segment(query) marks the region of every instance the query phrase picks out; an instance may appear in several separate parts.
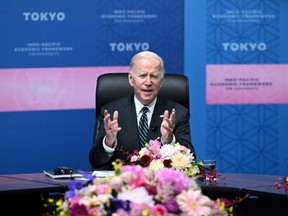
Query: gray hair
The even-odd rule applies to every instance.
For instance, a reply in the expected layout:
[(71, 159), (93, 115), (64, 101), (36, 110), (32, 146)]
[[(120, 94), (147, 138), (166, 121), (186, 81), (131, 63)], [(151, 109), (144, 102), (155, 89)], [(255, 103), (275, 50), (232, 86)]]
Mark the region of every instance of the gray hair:
[(153, 57), (158, 59), (160, 63), (158, 67), (159, 72), (160, 72), (162, 77), (164, 77), (165, 71), (164, 66), (164, 62), (162, 58), (160, 56), (153, 52), (149, 51), (142, 51), (138, 53), (133, 56), (130, 62), (130, 73), (134, 73), (135, 59), (139, 57)]

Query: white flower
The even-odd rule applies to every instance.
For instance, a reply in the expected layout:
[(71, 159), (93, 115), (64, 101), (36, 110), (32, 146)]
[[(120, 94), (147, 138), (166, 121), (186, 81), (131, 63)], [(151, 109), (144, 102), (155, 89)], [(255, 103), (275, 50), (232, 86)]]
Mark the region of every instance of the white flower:
[(149, 168), (151, 168), (151, 169), (156, 171), (161, 169), (164, 168), (164, 165), (161, 159), (156, 159), (154, 160), (150, 163)]
[(143, 148), (139, 151), (139, 155), (141, 156), (145, 155), (149, 155), (150, 152), (149, 149), (148, 149), (145, 147)]
[(184, 155), (179, 154), (172, 157), (172, 167), (179, 170), (183, 170), (191, 164), (191, 162), (188, 157)]
[(139, 156), (133, 155), (131, 158), (131, 162), (134, 162), (138, 160), (139, 158)]
[(171, 155), (174, 155), (175, 151), (175, 146), (171, 145), (163, 145), (160, 150), (161, 154), (162, 154), (162, 158), (167, 159), (171, 157)]
[(139, 204), (147, 204), (147, 205), (152, 207), (154, 205), (153, 196), (150, 196), (144, 187), (138, 187), (131, 190), (125, 191), (118, 194), (117, 198), (123, 200), (128, 200), (134, 203)]

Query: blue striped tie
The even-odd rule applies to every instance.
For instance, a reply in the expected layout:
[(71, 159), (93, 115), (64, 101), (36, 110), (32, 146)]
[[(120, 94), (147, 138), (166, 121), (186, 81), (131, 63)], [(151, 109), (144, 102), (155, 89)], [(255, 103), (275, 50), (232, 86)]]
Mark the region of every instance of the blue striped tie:
[(148, 120), (146, 112), (147, 113), (149, 109), (148, 107), (143, 107), (142, 110), (142, 115), (140, 119), (139, 126), (139, 133), (140, 143), (140, 147), (142, 148), (144, 147), (147, 140), (146, 139), (148, 131)]

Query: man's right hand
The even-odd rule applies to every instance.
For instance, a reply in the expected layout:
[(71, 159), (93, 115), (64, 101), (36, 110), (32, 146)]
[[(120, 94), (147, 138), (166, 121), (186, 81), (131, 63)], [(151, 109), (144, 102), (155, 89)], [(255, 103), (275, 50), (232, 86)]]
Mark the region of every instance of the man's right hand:
[(121, 130), (121, 127), (118, 126), (118, 115), (119, 117), (118, 111), (114, 111), (112, 121), (110, 117), (111, 116), (109, 112), (106, 109), (104, 112), (104, 126), (106, 133), (106, 137), (105, 141), (106, 145), (113, 149), (114, 145), (114, 144), (116, 140), (118, 132)]

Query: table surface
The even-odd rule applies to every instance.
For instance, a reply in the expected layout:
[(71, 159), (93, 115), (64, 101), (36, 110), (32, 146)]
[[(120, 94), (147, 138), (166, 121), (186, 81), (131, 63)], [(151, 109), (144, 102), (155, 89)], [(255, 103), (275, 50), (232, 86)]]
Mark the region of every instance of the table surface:
[(0, 194), (16, 192), (27, 192), (27, 191), (31, 192), (36, 191), (34, 192), (41, 191), (49, 191), (58, 190), (62, 191), (66, 189), (67, 181), (67, 179), (56, 180), (52, 179), (44, 174), (45, 173), (30, 173), (28, 174), (18, 174), (0, 175)]
[(224, 173), (220, 175), (220, 181), (216, 184), (207, 184), (202, 183), (201, 188), (206, 191), (224, 191), (237, 193), (237, 192), (241, 193), (245, 193), (257, 196), (275, 197), (279, 198), (288, 199), (288, 193), (282, 189), (277, 191), (274, 187), (275, 184), (281, 176), (266, 175), (252, 174), (244, 174), (228, 173)]
[[(279, 198), (283, 198), (287, 199), (287, 193), (282, 190), (277, 190), (273, 188), (275, 184), (280, 176), (265, 175), (251, 174), (244, 174), (224, 173), (220, 175), (220, 181), (216, 184), (211, 185), (202, 183), (201, 186), (204, 191), (216, 191), (237, 192), (242, 193), (246, 192), (251, 194), (265, 196), (274, 196)], [(53, 179), (47, 176), (43, 173), (28, 173), (26, 174), (18, 174), (0, 175), (0, 194), (9, 192), (26, 191), (55, 190), (65, 190), (67, 183), (69, 179)]]
[[(238, 204), (232, 214), (236, 216), (248, 216), (261, 215), (266, 216), (283, 215), (283, 212), (288, 212), (288, 197), (284, 190), (275, 190), (273, 187), (278, 180), (279, 176), (262, 175), (223, 173), (218, 184), (209, 185), (201, 183), (201, 186), (203, 193), (212, 199), (219, 198), (225, 198), (232, 199), (239, 197), (246, 197), (244, 201)], [(27, 215), (34, 216), (42, 215), (46, 211), (43, 207), (43, 200), (39, 197), (49, 197), (54, 194), (58, 194), (67, 191), (67, 183), (70, 179), (53, 179), (47, 176), (43, 173), (29, 173), (25, 174), (18, 174), (0, 175), (0, 201), (1, 213), (4, 215), (11, 215), (11, 204), (17, 200), (17, 208), (13, 209), (14, 215)]]

